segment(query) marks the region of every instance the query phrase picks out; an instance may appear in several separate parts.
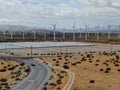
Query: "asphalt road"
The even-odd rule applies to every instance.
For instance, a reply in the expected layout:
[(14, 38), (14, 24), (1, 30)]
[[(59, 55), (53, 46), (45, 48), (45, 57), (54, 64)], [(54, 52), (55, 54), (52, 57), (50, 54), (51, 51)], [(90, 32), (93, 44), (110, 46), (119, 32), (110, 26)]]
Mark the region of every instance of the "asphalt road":
[[(48, 63), (48, 66), (57, 70), (59, 70), (67, 72), (69, 75), (69, 80), (68, 81), (62, 90), (70, 90), (72, 86), (73, 85), (75, 80), (75, 76), (74, 72), (70, 71), (72, 70), (65, 69), (60, 67), (52, 66), (52, 63), (48, 62), (45, 63)], [(43, 61), (39, 61), (42, 63), (43, 63)]]
[[(43, 87), (45, 83), (49, 80), (50, 76), (50, 70), (47, 66), (42, 64), (43, 63), (39, 63), (29, 60), (25, 60), (19, 59), (19, 61), (23, 61), (24, 62), (28, 65), (30, 66), (31, 70), (30, 74), (27, 76), (29, 77), (27, 77), (22, 81), (20, 82), (12, 88), (10, 89), (13, 90), (42, 90)], [(31, 66), (31, 64), (34, 64), (36, 66)]]

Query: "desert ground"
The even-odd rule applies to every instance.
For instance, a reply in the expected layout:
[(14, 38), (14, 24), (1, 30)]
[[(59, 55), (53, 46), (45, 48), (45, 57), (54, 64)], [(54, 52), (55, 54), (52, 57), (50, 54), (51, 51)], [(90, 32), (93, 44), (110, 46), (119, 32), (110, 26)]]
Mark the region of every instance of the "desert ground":
[[(34, 58), (34, 60), (39, 62), (43, 61), (45, 64), (45, 62), (49, 62), (52, 63), (53, 66), (64, 68), (72, 71), (75, 75), (75, 80), (71, 90), (119, 90), (120, 86), (120, 76), (119, 78), (120, 70), (120, 45), (104, 44), (96, 44), (96, 43), (91, 46), (81, 46), (63, 47), (58, 47), (40, 48), (33, 48), (32, 51), (32, 56), (31, 53), (31, 49), (26, 48), (22, 49), (11, 49), (11, 53), (7, 55), (9, 55), (30, 57), (36, 56), (38, 58)], [(64, 73), (60, 70), (58, 70), (52, 69), (50, 81), (45, 84), (44, 90), (48, 89), (46, 90), (63, 90), (63, 89), (69, 78), (69, 76), (65, 71)], [(5, 51), (2, 51), (2, 55), (4, 52)]]
[[(119, 73), (120, 75), (120, 66), (119, 68), (120, 63), (119, 56), (120, 58), (120, 53), (108, 53), (102, 52), (104, 53), (96, 54), (97, 53), (92, 54), (88, 53), (83, 55), (83, 54), (76, 55), (64, 56), (59, 57), (63, 59), (59, 59), (58, 57), (46, 58), (41, 59), (46, 62), (52, 62), (55, 67), (57, 63), (58, 65), (56, 66), (62, 67), (65, 65), (67, 65), (71, 71), (73, 71), (75, 74), (75, 81), (73, 86), (71, 90), (119, 90), (120, 86), (119, 84), (120, 80)], [(57, 59), (54, 61), (52, 60)]]
[[(74, 84), (71, 89), (72, 90), (119, 90), (120, 86), (120, 76), (119, 78), (120, 70), (120, 58), (119, 45), (115, 46), (113, 46), (114, 50), (112, 52), (111, 50), (111, 46), (109, 45), (100, 45), (98, 46), (94, 46), (95, 48), (90, 48), (93, 46), (88, 47), (78, 47), (82, 49), (81, 50), (77, 50), (78, 52), (62, 54), (62, 55), (58, 53), (58, 55), (50, 57), (46, 56), (48, 57), (39, 58), (39, 60), (37, 57), (37, 61), (41, 60), (45, 62), (51, 62), (53, 66), (57, 66), (63, 68), (65, 67), (63, 66), (68, 66), (67, 70), (68, 69), (74, 72), (75, 74), (75, 80)], [(65, 80), (66, 81), (62, 81), (61, 86), (66, 84), (63, 83), (67, 81)], [(51, 87), (54, 88), (53, 90), (56, 90), (56, 86), (54, 87), (55, 86)], [(57, 88), (58, 90), (62, 90), (62, 86), (61, 89)], [(79, 48), (77, 47), (71, 47), (73, 48)], [(48, 88), (48, 90), (51, 90), (49, 87)], [(75, 50), (77, 49), (73, 49)], [(87, 51), (88, 49), (88, 53)], [(101, 48), (98, 48), (99, 47)]]
[(28, 66), (23, 63), (20, 63), (16, 61), (2, 60), (0, 60), (0, 90), (8, 90), (9, 89), (14, 85), (25, 78), (28, 74), (29, 72), (28, 71), (30, 70)]

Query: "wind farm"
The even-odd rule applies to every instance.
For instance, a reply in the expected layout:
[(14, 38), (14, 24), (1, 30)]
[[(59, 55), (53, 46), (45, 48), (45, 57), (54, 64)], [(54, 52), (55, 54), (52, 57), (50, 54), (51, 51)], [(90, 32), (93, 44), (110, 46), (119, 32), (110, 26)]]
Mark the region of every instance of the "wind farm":
[[(103, 90), (119, 90), (119, 84), (118, 81), (112, 80), (116, 77), (119, 81), (119, 58), (120, 52), (119, 47), (120, 49), (119, 40), (119, 25), (115, 25), (118, 27), (112, 30), (112, 28), (116, 26), (110, 25), (106, 25), (106, 27), (104, 30), (101, 25), (93, 26), (93, 27), (89, 25), (84, 24), (84, 28), (77, 28), (75, 21), (71, 29), (57, 29), (57, 25), (60, 25), (57, 23), (50, 25), (53, 27), (51, 30), (47, 29), (32, 29), (24, 31), (22, 30), (14, 30), (10, 32), (7, 31), (9, 30), (3, 31), (1, 28), (1, 32), (0, 34), (2, 38), (1, 39), (0, 47), (1, 51), (0, 50), (1, 57), (6, 56), (8, 60), (10, 59), (19, 58), (29, 59), (23, 63), (29, 64), (28, 65), (28, 69), (32, 68), (28, 62), (30, 58), (35, 64), (35, 62), (43, 64), (46, 68), (51, 67), (48, 69), (53, 69), (49, 71), (48, 72), (48, 76), (45, 77), (49, 78), (43, 83), (45, 84), (42, 85), (43, 82), (36, 82), (42, 87), (37, 87), (34, 83), (32, 87), (36, 88), (40, 88), (50, 90), (59, 90), (57, 89), (64, 90), (79, 90), (81, 89), (86, 90), (90, 90), (94, 89)], [(19, 83), (16, 82), (17, 84), (10, 82), (8, 87), (12, 90), (19, 89), (24, 86), (24, 82), (28, 83), (30, 82), (24, 81), (24, 78), (28, 78), (25, 80), (30, 80), (34, 78), (29, 78), (29, 73), (33, 73), (29, 71), (30, 72), (25, 75), (23, 79), (23, 82)], [(80, 83), (76, 82), (79, 78)], [(32, 85), (30, 84), (35, 82), (34, 81), (27, 85)], [(30, 87), (25, 87), (27, 88), (23, 88), (24, 90)], [(108, 81), (106, 77), (110, 78)], [(19, 59), (17, 62), (21, 62)], [(41, 80), (41, 78), (39, 75), (39, 79)], [(15, 87), (12, 86), (13, 83)], [(115, 85), (115, 83), (118, 83), (118, 84)], [(101, 79), (97, 78), (100, 77)], [(34, 80), (36, 80), (35, 77)], [(57, 72), (55, 71), (58, 70)], [(30, 74), (33, 75), (35, 74)]]
[(0, 62), (0, 90), (119, 90), (120, 88), (120, 41), (120, 1), (118, 0), (0, 0)]
[[(84, 24), (84, 26), (83, 27), (79, 26), (76, 26), (76, 25), (75, 21), (72, 27), (74, 28), (68, 29), (70, 28), (66, 29), (63, 29), (57, 28), (57, 25), (60, 25), (56, 23), (51, 25), (52, 29), (36, 28), (30, 28), (30, 30), (22, 30), (22, 25), (20, 30), (20, 27), (18, 31), (16, 26), (16, 30), (10, 30), (8, 29), (6, 30), (3, 28), (0, 29), (0, 37), (1, 37), (0, 41), (2, 42), (11, 41), (11, 42), (18, 41), (22, 41), (20, 42), (25, 41), (72, 41), (85, 42), (106, 43), (110, 43), (111, 41), (115, 43), (120, 43), (119, 40), (119, 38), (120, 34), (119, 36), (120, 30), (119, 25), (109, 25), (109, 24), (105, 26), (98, 25), (96, 26), (92, 26)], [(76, 27), (81, 27), (80, 30)], [(12, 27), (12, 26), (13, 25), (9, 26)]]

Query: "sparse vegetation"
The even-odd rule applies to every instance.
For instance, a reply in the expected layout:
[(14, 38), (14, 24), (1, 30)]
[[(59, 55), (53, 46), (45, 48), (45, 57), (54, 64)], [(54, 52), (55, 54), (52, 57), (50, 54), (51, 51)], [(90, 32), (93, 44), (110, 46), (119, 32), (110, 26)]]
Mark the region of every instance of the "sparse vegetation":
[[(120, 54), (119, 54), (115, 52), (109, 53), (105, 51), (103, 52), (98, 52), (100, 53), (92, 52), (86, 52), (83, 54), (80, 53), (80, 52), (72, 54), (74, 53), (70, 52), (73, 53), (69, 55), (67, 54), (62, 54), (62, 55), (57, 53), (56, 56), (50, 58), (50, 57), (44, 59), (43, 57), (43, 60), (48, 62), (52, 62), (53, 65), (66, 69), (69, 69), (75, 72), (76, 76), (76, 77), (78, 80), (75, 81), (76, 84), (79, 79), (81, 86), (82, 84), (85, 86), (86, 86), (90, 84), (92, 85), (94, 84), (95, 86), (99, 84), (103, 82), (105, 85), (104, 80), (100, 81), (99, 76), (105, 79), (106, 80), (108, 79), (103, 77), (109, 77), (110, 74), (112, 78), (113, 74), (114, 76), (114, 73), (119, 73), (120, 71), (118, 68), (119, 68), (120, 63), (119, 58), (118, 58)], [(49, 84), (50, 86), (55, 88), (55, 90), (57, 90), (59, 85), (61, 86), (63, 81), (60, 79), (63, 79), (67, 76), (65, 75), (61, 75), (63, 72), (63, 74), (67, 74), (66, 72), (62, 71), (61, 70), (61, 74), (56, 73), (57, 77), (55, 81), (57, 82), (51, 83)], [(89, 81), (87, 82), (89, 83), (84, 83), (84, 82), (86, 79), (84, 76), (88, 77), (86, 78), (88, 79), (92, 79), (90, 77), (94, 78), (93, 79)], [(89, 90), (90, 88), (94, 89), (93, 88), (92, 86), (88, 86)], [(51, 80), (55, 79), (54, 75), (50, 80)], [(93, 77), (95, 73), (96, 77)], [(79, 85), (78, 88), (80, 88)], [(48, 86), (47, 88), (49, 88)], [(73, 90), (73, 88), (71, 89)], [(57, 65), (58, 64), (60, 65)], [(61, 90), (61, 87), (60, 88)]]
[(65, 65), (62, 67), (65, 69), (69, 69), (69, 66)]
[(17, 81), (20, 81), (25, 77), (29, 74), (23, 71), (26, 71), (28, 69), (29, 71), (29, 67), (27, 67), (24, 63), (20, 63), (20, 65), (18, 62), (14, 61), (7, 61), (1, 60), (0, 63), (1, 63), (0, 70), (0, 90), (6, 90), (10, 89), (10, 85), (14, 84), (16, 80)]
[(94, 80), (90, 80), (90, 83), (95, 83), (95, 81)]

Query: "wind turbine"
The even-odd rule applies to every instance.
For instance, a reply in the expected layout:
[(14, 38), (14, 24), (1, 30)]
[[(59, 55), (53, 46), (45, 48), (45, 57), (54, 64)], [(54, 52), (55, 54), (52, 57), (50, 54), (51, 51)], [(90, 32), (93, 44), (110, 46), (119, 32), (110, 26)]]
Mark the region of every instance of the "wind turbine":
[(73, 30), (73, 39), (75, 42), (75, 33), (76, 25), (74, 21)]
[(80, 39), (82, 35), (81, 34), (81, 27), (79, 28), (80, 30), (80, 34), (79, 32), (80, 35)]
[(6, 37), (6, 31), (4, 29), (3, 34), (4, 40)]
[(46, 39), (46, 34), (47, 34), (45, 30), (44, 35), (44, 39)]
[(33, 31), (34, 37), (35, 40), (36, 38), (36, 31)]
[(96, 26), (97, 34), (97, 43), (99, 40), (99, 30), (100, 26), (98, 26), (100, 25)]
[(88, 29), (88, 25), (84, 24), (85, 28), (85, 38), (86, 42), (88, 38), (88, 31), (87, 33)]
[(23, 30), (22, 33), (23, 39), (25, 39), (25, 35)]
[(53, 29), (53, 38), (55, 42), (56, 40), (56, 27), (57, 23), (53, 24), (52, 23)]
[(108, 25), (108, 38), (109, 40), (111, 35), (110, 28), (111, 30), (111, 25)]
[(63, 29), (63, 39), (65, 39), (65, 29)]
[(13, 31), (12, 30), (10, 31), (11, 39), (13, 39)]

